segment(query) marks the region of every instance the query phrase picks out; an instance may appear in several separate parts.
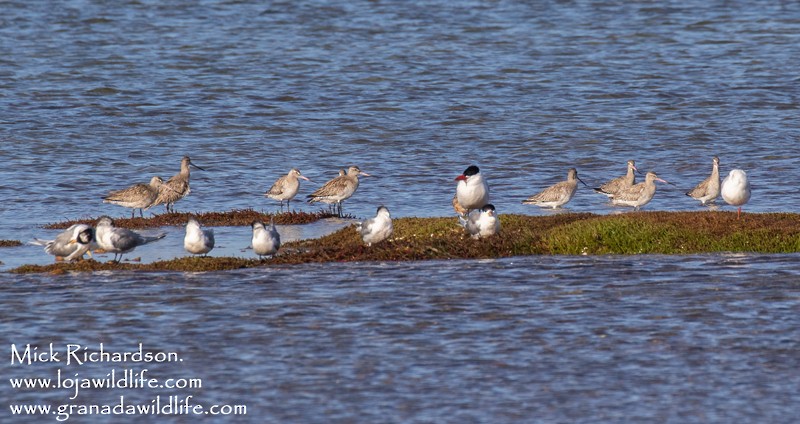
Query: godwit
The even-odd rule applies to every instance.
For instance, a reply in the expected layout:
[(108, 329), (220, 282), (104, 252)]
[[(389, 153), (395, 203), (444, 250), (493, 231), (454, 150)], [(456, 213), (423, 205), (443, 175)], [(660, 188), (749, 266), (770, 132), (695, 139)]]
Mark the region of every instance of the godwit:
[(458, 202), (457, 194), (454, 194), (451, 202), (453, 207), (455, 211), (458, 215), (462, 216), (466, 215), (468, 211)]
[(123, 228), (115, 227), (113, 221), (110, 217), (104, 216), (98, 220), (95, 229), (96, 242), (99, 248), (108, 252), (115, 253), (114, 261), (120, 263), (123, 254), (133, 251), (137, 247), (159, 240), (165, 237), (165, 232), (155, 236), (145, 236), (130, 230)]
[(36, 239), (30, 244), (44, 246), (44, 250), (47, 254), (54, 255), (58, 261), (62, 259), (69, 261), (82, 258), (84, 254), (88, 253), (91, 257), (91, 248), (96, 246), (94, 242), (94, 229), (85, 224), (76, 224), (71, 226), (56, 236), (55, 240), (46, 240)]
[(254, 251), (257, 255), (263, 259), (263, 256), (272, 256), (279, 250), (281, 243), (279, 234), (274, 224), (273, 217), (270, 217), (270, 227), (267, 229), (262, 222), (256, 221), (251, 224), (253, 232), (251, 243)]
[(466, 232), (476, 239), (488, 237), (498, 233), (500, 229), (500, 223), (497, 217), (495, 208), (491, 203), (483, 206), (480, 210), (473, 210), (468, 217), (459, 217), (459, 223), (465, 228)]
[(181, 161), (181, 168), (179, 173), (173, 176), (165, 183), (160, 188), (158, 197), (150, 207), (161, 204), (165, 204), (167, 212), (174, 212), (174, 203), (181, 199), (190, 193), (190, 188), (189, 184), (190, 176), (190, 166), (201, 170), (205, 170), (191, 162), (190, 156), (184, 156)]
[(634, 160), (627, 160), (627, 172), (625, 176), (616, 178), (594, 189), (597, 192), (605, 195), (611, 197), (619, 191), (630, 187), (635, 184), (635, 176), (634, 172), (639, 172), (635, 165)]
[(544, 207), (558, 208), (570, 201), (576, 192), (578, 180), (585, 185), (587, 185), (578, 177), (576, 168), (570, 168), (568, 171), (568, 176), (567, 180), (555, 184), (535, 195), (530, 197), (522, 202), (524, 204), (531, 204)]
[(488, 185), (481, 175), (478, 167), (474, 165), (470, 165), (462, 174), (454, 179), (458, 181), (456, 189), (457, 202), (468, 211), (481, 208), (485, 205), (489, 203), (489, 189)]
[(287, 175), (278, 178), (269, 190), (265, 194), (266, 197), (280, 201), (280, 205), (282, 210), (283, 201), (287, 201), (287, 211), (289, 210), (290, 202), (296, 195), (299, 189), (300, 184), (299, 179), (310, 181), (307, 177), (303, 176), (297, 168), (292, 168)]
[(737, 212), (737, 219), (739, 219), (741, 214), (741, 206), (749, 201), (751, 195), (750, 184), (746, 172), (740, 169), (733, 169), (722, 183), (721, 194), (724, 200), (730, 205), (738, 207)]
[(132, 209), (131, 219), (135, 217), (135, 209), (140, 209), (140, 216), (143, 216), (143, 210), (148, 208), (153, 205), (159, 195), (160, 189), (164, 182), (162, 178), (158, 176), (151, 177), (150, 184), (136, 184), (127, 188), (110, 192), (102, 202), (115, 204)]
[(337, 204), (338, 216), (342, 217), (342, 202), (353, 196), (359, 185), (358, 175), (371, 176), (362, 171), (356, 166), (350, 166), (346, 175), (341, 175), (327, 182), (320, 188), (311, 194), (307, 196), (309, 203), (320, 202), (328, 204)]
[(701, 182), (693, 189), (687, 192), (686, 195), (700, 201), (702, 205), (713, 202), (720, 194), (719, 158), (715, 155), (712, 159), (713, 165), (711, 175)]
[(192, 254), (207, 255), (213, 248), (215, 244), (214, 233), (213, 229), (208, 228), (208, 229), (201, 228), (200, 223), (193, 217), (189, 217), (185, 229), (184, 246), (185, 250)]
[(393, 231), (393, 227), (391, 217), (388, 209), (384, 206), (379, 206), (375, 217), (362, 222), (357, 223), (356, 228), (365, 243), (370, 246), (374, 243), (378, 243), (390, 237)]
[(621, 190), (611, 197), (611, 203), (615, 205), (629, 206), (633, 207), (637, 210), (651, 201), (655, 193), (656, 189), (655, 181), (669, 183), (658, 177), (655, 172), (650, 171), (646, 174), (645, 181), (643, 182)]

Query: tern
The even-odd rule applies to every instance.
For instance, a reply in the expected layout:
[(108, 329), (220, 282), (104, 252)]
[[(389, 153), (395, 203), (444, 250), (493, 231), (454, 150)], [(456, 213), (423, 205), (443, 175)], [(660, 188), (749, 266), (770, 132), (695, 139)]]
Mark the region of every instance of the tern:
[(137, 247), (159, 240), (165, 237), (166, 233), (161, 233), (155, 236), (145, 236), (136, 232), (127, 229), (114, 226), (114, 222), (109, 216), (104, 216), (98, 219), (95, 229), (96, 242), (99, 248), (107, 252), (114, 253), (114, 262), (120, 263), (123, 254), (133, 251)]
[(58, 234), (54, 240), (47, 240), (35, 239), (31, 244), (40, 246), (44, 246), (44, 250), (47, 254), (54, 255), (57, 261), (61, 259), (68, 261), (80, 259), (87, 253), (91, 256), (91, 249), (97, 247), (94, 241), (94, 229), (88, 225), (84, 224), (75, 224)]
[(253, 232), (251, 243), (254, 251), (257, 255), (263, 259), (264, 256), (272, 256), (277, 253), (281, 245), (280, 236), (274, 224), (273, 217), (270, 217), (270, 227), (266, 228), (264, 224), (259, 221), (255, 221), (251, 224)]
[(457, 182), (456, 192), (457, 202), (463, 208), (469, 211), (482, 208), (485, 205), (489, 203), (489, 187), (485, 180), (482, 176), (478, 167), (474, 165), (470, 165), (462, 174), (455, 178)]
[(466, 217), (459, 217), (459, 222), (465, 229), (468, 234), (473, 238), (477, 239), (491, 236), (499, 232), (500, 228), (500, 223), (497, 217), (495, 208), (491, 203), (483, 206), (480, 210), (474, 210)]
[(375, 217), (356, 224), (356, 229), (362, 237), (363, 242), (370, 246), (374, 243), (378, 243), (390, 237), (393, 231), (392, 221), (389, 210), (384, 206), (377, 207), (377, 212)]
[(209, 229), (202, 228), (196, 218), (190, 217), (187, 222), (185, 229), (184, 246), (185, 250), (192, 254), (205, 256), (214, 248), (215, 242), (213, 229), (207, 228)]

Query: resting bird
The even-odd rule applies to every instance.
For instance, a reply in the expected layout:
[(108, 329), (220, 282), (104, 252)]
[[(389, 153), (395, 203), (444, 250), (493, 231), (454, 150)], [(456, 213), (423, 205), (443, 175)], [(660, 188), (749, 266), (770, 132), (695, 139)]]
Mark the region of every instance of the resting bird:
[(47, 254), (54, 255), (57, 260), (62, 260), (71, 261), (77, 259), (82, 259), (83, 255), (87, 253), (91, 256), (91, 249), (98, 247), (94, 242), (94, 229), (88, 225), (84, 224), (76, 224), (71, 226), (56, 236), (55, 240), (46, 240), (36, 239), (30, 244), (44, 246), (44, 250)]
[(655, 181), (669, 183), (658, 177), (655, 172), (650, 171), (646, 175), (645, 182), (640, 183), (630, 187), (620, 190), (611, 197), (611, 203), (615, 205), (628, 206), (633, 207), (637, 210), (651, 201), (654, 196), (656, 189)]
[(476, 239), (488, 237), (498, 233), (500, 229), (500, 223), (495, 211), (495, 207), (491, 204), (487, 204), (479, 210), (475, 210), (470, 213), (468, 217), (459, 217), (459, 223), (465, 228), (466, 232)]
[(719, 169), (720, 160), (716, 155), (712, 159), (712, 171), (710, 176), (701, 182), (694, 188), (686, 193), (686, 195), (700, 201), (702, 206), (713, 202), (720, 195), (721, 189)]
[(578, 176), (575, 168), (568, 169), (568, 177), (566, 181), (559, 182), (554, 185), (547, 188), (541, 192), (535, 195), (530, 197), (522, 202), (524, 204), (531, 204), (543, 207), (550, 207), (554, 209), (558, 208), (567, 203), (572, 199), (576, 191), (578, 181), (586, 185)]
[(489, 203), (489, 188), (487, 183), (480, 173), (479, 167), (471, 165), (460, 175), (454, 179), (458, 181), (456, 191), (457, 203), (464, 209), (468, 211), (481, 208), (485, 205)]
[(194, 217), (190, 217), (187, 222), (185, 230), (184, 247), (187, 252), (194, 254), (206, 255), (214, 248), (215, 242), (213, 229), (206, 229), (202, 228), (199, 222)]
[(341, 175), (329, 181), (307, 197), (309, 203), (320, 202), (330, 204), (336, 204), (339, 217), (342, 217), (342, 202), (350, 198), (355, 192), (359, 185), (358, 175), (369, 176), (371, 175), (362, 171), (356, 166), (350, 166), (346, 175)]
[(158, 198), (153, 203), (151, 207), (161, 204), (165, 204), (167, 212), (174, 212), (174, 203), (181, 199), (190, 193), (190, 188), (189, 184), (190, 176), (190, 166), (204, 171), (204, 169), (193, 164), (189, 156), (184, 156), (181, 161), (181, 165), (180, 172), (172, 177), (160, 187)]
[(115, 227), (112, 219), (107, 216), (103, 216), (98, 221), (95, 228), (95, 232), (96, 242), (99, 248), (107, 252), (114, 253), (114, 262), (120, 263), (123, 254), (133, 251), (137, 247), (159, 240), (165, 237), (166, 233), (161, 233), (155, 236), (145, 236), (133, 231), (123, 228)]
[(256, 221), (251, 224), (253, 232), (251, 243), (254, 251), (257, 255), (263, 259), (264, 256), (272, 256), (277, 253), (281, 245), (280, 236), (274, 224), (272, 216), (270, 219), (270, 227), (266, 228), (262, 222)]
[(384, 206), (379, 206), (375, 217), (356, 224), (356, 228), (365, 243), (370, 246), (374, 243), (378, 243), (390, 237), (393, 231), (393, 227), (391, 217), (388, 209)]
[(634, 171), (639, 172), (635, 165), (634, 160), (627, 160), (627, 172), (625, 176), (616, 178), (594, 189), (597, 192), (605, 195), (611, 197), (619, 191), (630, 187), (635, 184), (635, 176)]
[(149, 208), (155, 202), (159, 195), (159, 192), (163, 183), (163, 179), (158, 176), (151, 177), (150, 184), (136, 184), (124, 189), (112, 191), (104, 198), (103, 202), (115, 204), (132, 209), (132, 213), (131, 218), (135, 218), (135, 209), (140, 209), (140, 217), (143, 217), (143, 210)]
[(287, 212), (289, 209), (290, 201), (295, 197), (299, 189), (300, 184), (299, 179), (310, 181), (307, 177), (303, 176), (297, 168), (292, 168), (287, 175), (280, 177), (265, 194), (266, 197), (280, 201), (281, 210), (285, 200), (287, 203)]
[(740, 169), (733, 169), (722, 183), (721, 194), (724, 200), (730, 205), (738, 207), (737, 212), (737, 219), (739, 219), (741, 214), (741, 206), (748, 202), (751, 196), (750, 184), (746, 172)]

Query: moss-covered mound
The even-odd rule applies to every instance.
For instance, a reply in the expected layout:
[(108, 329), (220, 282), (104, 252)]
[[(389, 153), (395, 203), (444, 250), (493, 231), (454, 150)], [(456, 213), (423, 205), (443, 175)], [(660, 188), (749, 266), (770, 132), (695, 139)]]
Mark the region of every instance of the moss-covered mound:
[(315, 262), (370, 261), (395, 261), (447, 259), (493, 258), (524, 255), (551, 254), (683, 254), (717, 252), (746, 252), (779, 253), (800, 252), (800, 215), (784, 213), (762, 214), (745, 214), (739, 221), (734, 212), (634, 212), (617, 215), (563, 214), (549, 216), (501, 215), (501, 233), (488, 239), (475, 240), (467, 236), (454, 218), (400, 218), (394, 220), (394, 236), (387, 241), (368, 247), (364, 245), (351, 225), (319, 239), (287, 243), (275, 258), (263, 261), (253, 258), (210, 257), (206, 258), (185, 257), (148, 264), (122, 264), (100, 263), (92, 260), (75, 263), (60, 263), (44, 266), (23, 266), (11, 272), (54, 272), (107, 270), (111, 269), (161, 271), (217, 271), (275, 264), (294, 264)]
[[(243, 209), (224, 212), (181, 213), (175, 212), (161, 214), (143, 218), (114, 218), (115, 226), (132, 229), (150, 228), (168, 226), (184, 226), (190, 216), (195, 216), (205, 227), (222, 226), (247, 226), (257, 220), (268, 223), (272, 215), (277, 225), (306, 224), (326, 218), (336, 217), (336, 215), (324, 210), (310, 213), (293, 211), (274, 214), (269, 214), (251, 209)], [(94, 217), (53, 223), (45, 225), (45, 229), (65, 229), (72, 225), (81, 223), (90, 225), (94, 225), (100, 217)]]
[(15, 240), (0, 240), (0, 247), (14, 247), (22, 245), (21, 241)]

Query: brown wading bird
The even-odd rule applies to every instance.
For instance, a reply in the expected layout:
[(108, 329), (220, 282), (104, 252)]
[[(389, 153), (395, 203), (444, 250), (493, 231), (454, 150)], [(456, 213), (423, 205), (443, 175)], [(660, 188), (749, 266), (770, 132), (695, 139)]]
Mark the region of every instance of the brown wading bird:
[(605, 195), (611, 197), (621, 190), (631, 187), (635, 184), (635, 176), (634, 172), (639, 172), (635, 165), (634, 160), (627, 160), (627, 172), (625, 176), (616, 178), (594, 189), (597, 192)]
[(578, 176), (576, 168), (570, 168), (568, 171), (568, 177), (566, 181), (559, 182), (554, 185), (547, 188), (541, 192), (535, 195), (530, 197), (522, 202), (524, 204), (531, 204), (544, 207), (558, 208), (570, 201), (576, 192), (578, 180), (588, 187)]
[(658, 177), (655, 172), (650, 171), (646, 175), (645, 180), (646, 181), (624, 189), (619, 191), (611, 197), (611, 203), (615, 205), (628, 206), (633, 207), (637, 210), (651, 201), (655, 193), (656, 189), (655, 180), (669, 184), (672, 184)]
[(158, 197), (163, 182), (162, 178), (158, 176), (153, 176), (149, 184), (136, 184), (124, 189), (112, 191), (104, 198), (103, 202), (115, 204), (132, 209), (132, 213), (131, 218), (135, 218), (135, 209), (140, 209), (140, 217), (143, 217), (143, 210), (152, 206)]
[(710, 176), (701, 182), (693, 189), (687, 192), (686, 195), (700, 201), (702, 206), (709, 203), (713, 203), (720, 194), (721, 188), (719, 169), (720, 160), (716, 155), (712, 159), (712, 171)]
[(190, 176), (190, 166), (194, 167), (200, 170), (205, 170), (191, 162), (190, 156), (184, 156), (181, 161), (181, 165), (180, 172), (172, 177), (165, 183), (161, 187), (157, 198), (151, 207), (161, 204), (165, 204), (167, 212), (174, 212), (174, 203), (181, 199), (190, 193), (190, 188), (189, 184)]
[(358, 175), (371, 176), (362, 171), (356, 166), (350, 166), (346, 175), (339, 176), (327, 182), (320, 188), (311, 194), (307, 196), (309, 203), (319, 202), (336, 205), (338, 216), (342, 217), (342, 202), (353, 196), (359, 185)]
[(296, 168), (292, 168), (287, 175), (280, 177), (265, 194), (266, 197), (280, 201), (281, 210), (283, 205), (284, 199), (287, 203), (287, 211), (289, 210), (290, 202), (296, 195), (299, 189), (300, 183), (298, 179), (302, 179), (311, 182), (308, 178), (302, 175), (300, 171)]

